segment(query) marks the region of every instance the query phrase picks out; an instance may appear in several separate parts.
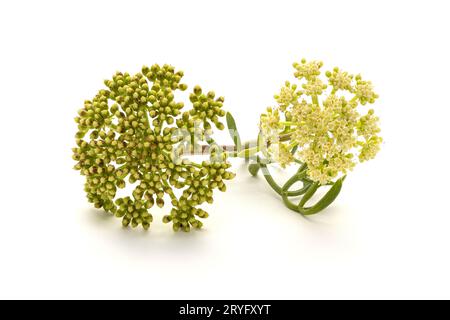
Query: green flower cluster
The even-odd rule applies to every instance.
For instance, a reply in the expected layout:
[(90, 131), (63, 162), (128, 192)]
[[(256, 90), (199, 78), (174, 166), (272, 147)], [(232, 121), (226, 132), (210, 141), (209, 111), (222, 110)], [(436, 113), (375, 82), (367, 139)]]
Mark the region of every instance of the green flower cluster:
[[(77, 161), (74, 168), (86, 177), (85, 189), (88, 200), (97, 208), (101, 208), (121, 218), (124, 226), (141, 227), (148, 229), (153, 219), (149, 209), (156, 205), (161, 208), (165, 206), (165, 199), (169, 198), (173, 207), (171, 213), (163, 218), (164, 222), (172, 222), (174, 231), (180, 230), (189, 231), (190, 227), (199, 228), (203, 225), (197, 218), (206, 218), (209, 214), (197, 207), (206, 202), (213, 203), (213, 189), (226, 190), (225, 181), (233, 178), (235, 174), (227, 171), (230, 167), (225, 153), (211, 154), (210, 161), (196, 163), (186, 158), (180, 158), (184, 154), (189, 154), (195, 146), (205, 141), (211, 143), (212, 124), (221, 131), (225, 126), (219, 121), (226, 113), (223, 109), (223, 97), (215, 98), (213, 91), (203, 95), (200, 87), (196, 86), (190, 98), (193, 108), (182, 113), (185, 104), (176, 101), (175, 94), (177, 90), (185, 91), (188, 85), (180, 83), (184, 73), (168, 65), (160, 66), (156, 64), (150, 67), (143, 66), (141, 73), (133, 74), (117, 72), (111, 79), (104, 82), (108, 89), (101, 89), (92, 100), (87, 100), (75, 119), (78, 126), (76, 141), (77, 147), (73, 149), (73, 159)], [(116, 198), (118, 190), (126, 187), (127, 183), (133, 190), (131, 196)], [(191, 143), (186, 146), (186, 140)]]
[(224, 130), (224, 124), (219, 121), (219, 117), (224, 117), (226, 113), (222, 108), (224, 100), (223, 96), (215, 99), (215, 93), (212, 91), (208, 92), (206, 95), (202, 93), (202, 89), (198, 86), (196, 86), (193, 93), (190, 96), (190, 100), (193, 105), (193, 109), (189, 111), (190, 116), (195, 117), (203, 122), (203, 126), (206, 130), (211, 128), (211, 122), (220, 130)]
[(170, 213), (163, 218), (164, 223), (172, 222), (174, 231), (181, 229), (185, 231), (189, 231), (191, 227), (198, 228), (202, 228), (202, 222), (196, 219), (196, 216), (200, 218), (204, 218), (208, 217), (208, 213), (201, 209), (194, 207), (204, 202), (213, 203), (212, 190), (216, 188), (223, 192), (227, 190), (224, 181), (234, 178), (234, 174), (226, 170), (232, 166), (228, 163), (220, 162), (203, 161), (201, 170), (194, 172), (192, 176), (187, 178), (187, 184), (190, 186), (184, 190), (180, 198), (172, 202), (173, 208)]

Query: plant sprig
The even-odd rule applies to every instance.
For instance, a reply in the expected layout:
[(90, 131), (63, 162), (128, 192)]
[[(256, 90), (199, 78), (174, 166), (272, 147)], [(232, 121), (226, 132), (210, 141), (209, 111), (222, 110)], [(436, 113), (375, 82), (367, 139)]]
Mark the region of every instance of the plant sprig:
[[(189, 97), (192, 108), (183, 112), (184, 104), (175, 100), (176, 90), (187, 90), (187, 85), (180, 83), (184, 73), (168, 65), (143, 67), (141, 72), (134, 75), (118, 72), (111, 79), (104, 82), (108, 89), (101, 89), (92, 100), (87, 100), (75, 119), (78, 126), (76, 137), (77, 147), (73, 149), (73, 159), (77, 161), (75, 168), (86, 177), (85, 189), (88, 201), (122, 219), (123, 226), (142, 227), (147, 230), (154, 219), (149, 210), (155, 205), (163, 209), (168, 198), (173, 208), (163, 218), (163, 222), (171, 223), (174, 231), (203, 227), (199, 218), (208, 218), (208, 213), (199, 207), (204, 203), (213, 203), (213, 190), (226, 191), (225, 181), (234, 178), (235, 174), (229, 171), (228, 157), (238, 157), (249, 161), (248, 170), (254, 177), (261, 171), (267, 183), (281, 198), (286, 207), (303, 215), (315, 214), (327, 208), (338, 196), (348, 172), (358, 163), (373, 159), (380, 148), (382, 139), (379, 135), (378, 119), (371, 108), (362, 115), (357, 107), (374, 103), (378, 96), (373, 90), (371, 82), (335, 68), (325, 73), (327, 82), (320, 78), (323, 62), (303, 60), (293, 64), (298, 85), (287, 81), (275, 97), (276, 105), (267, 109), (260, 117), (259, 134), (255, 141), (242, 142), (233, 115), (223, 110), (224, 97), (215, 97), (214, 91), (204, 92), (196, 85)], [(292, 165), (298, 166), (297, 172), (281, 185), (276, 182), (269, 169), (274, 165), (285, 167)], [(224, 116), (234, 146), (220, 146), (212, 137), (213, 127), (222, 130), (226, 127), (221, 121)], [(319, 189), (326, 186), (330, 188), (314, 205), (307, 205)], [(133, 190), (129, 196), (116, 198), (118, 190), (126, 187), (127, 183)], [(208, 155), (210, 160), (197, 163), (188, 157), (195, 154)], [(292, 185), (300, 182), (301, 188), (292, 190)], [(294, 203), (292, 199), (299, 197), (299, 203)]]
[[(374, 103), (378, 96), (373, 90), (372, 82), (363, 80), (359, 74), (355, 76), (336, 68), (326, 72), (327, 83), (320, 78), (323, 63), (319, 61), (308, 62), (304, 59), (299, 63), (294, 63), (294, 75), (300, 83), (295, 85), (287, 80), (279, 93), (275, 95), (276, 105), (267, 109), (260, 117), (260, 131), (256, 143), (246, 143), (241, 147), (235, 143), (236, 150), (230, 153), (229, 156), (240, 157), (252, 160), (248, 167), (250, 174), (256, 176), (260, 170), (268, 184), (282, 198), (283, 202), (288, 208), (304, 215), (316, 214), (329, 206), (338, 196), (348, 172), (352, 170), (357, 163), (373, 159), (379, 150), (382, 140), (379, 134), (378, 119), (371, 108), (362, 115), (357, 107)], [(277, 164), (284, 168), (290, 165), (297, 165), (299, 170), (282, 185), (278, 185), (270, 173), (269, 164)], [(313, 205), (307, 207), (307, 203), (320, 188), (330, 186), (329, 190)], [(227, 115), (227, 120), (237, 132), (236, 124), (231, 115)], [(299, 190), (289, 190), (297, 181), (303, 185)], [(298, 204), (293, 203), (290, 198), (302, 196)], [(234, 136), (240, 136), (236, 131)]]

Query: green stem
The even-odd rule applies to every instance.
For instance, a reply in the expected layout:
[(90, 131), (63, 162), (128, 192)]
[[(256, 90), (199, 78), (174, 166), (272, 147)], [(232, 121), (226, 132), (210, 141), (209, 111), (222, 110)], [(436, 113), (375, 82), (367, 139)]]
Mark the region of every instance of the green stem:
[[(291, 150), (291, 154), (294, 155), (298, 148), (298, 145), (295, 145)], [(299, 163), (299, 160), (294, 159), (295, 162)]]
[(310, 183), (305, 182), (302, 180), (298, 180), (301, 181), (304, 185), (303, 187), (297, 190), (293, 191), (289, 191), (285, 194), (289, 197), (295, 197), (303, 195), (308, 189), (310, 187)]
[(325, 209), (326, 208), (336, 199), (340, 192), (342, 188), (343, 181), (345, 180), (345, 176), (336, 181), (328, 191), (315, 205), (308, 207), (304, 207), (299, 204), (298, 208), (298, 212), (302, 214), (303, 215), (312, 215), (317, 213)]
[(271, 175), (268, 169), (266, 164), (260, 163), (260, 167), (264, 177), (273, 190), (280, 195), (281, 195), (282, 190), (281, 188), (275, 181)]
[(161, 180), (163, 185), (166, 187), (167, 192), (172, 200), (178, 200), (175, 195), (171, 188), (168, 184), (167, 181), (163, 180)]
[(279, 123), (283, 125), (290, 126), (295, 126), (299, 125), (299, 123), (290, 121), (280, 121)]
[(306, 203), (315, 193), (318, 189), (319, 187), (319, 183), (317, 182), (313, 182), (310, 186), (305, 194), (301, 200), (299, 204), (300, 207), (303, 207)]
[[(286, 196), (292, 197), (299, 196), (305, 193), (309, 189), (310, 184), (302, 180), (305, 178), (306, 172), (304, 169), (301, 173), (299, 169), (299, 171), (287, 181), (290, 183), (289, 187), (296, 182), (300, 180), (303, 184), (303, 187), (299, 189), (294, 191), (290, 191), (286, 192)], [(282, 187), (278, 185), (271, 175), (266, 163), (257, 162), (259, 165), (264, 177), (268, 183), (275, 192), (281, 196), (283, 195)], [(260, 160), (262, 159), (257, 159)]]
[[(303, 171), (306, 171), (307, 167), (306, 163), (301, 163), (301, 166), (298, 170), (299, 173)], [(306, 177), (306, 174), (305, 175)]]
[(317, 213), (323, 210), (331, 204), (337, 197), (340, 192), (345, 176), (335, 182), (330, 189), (315, 205), (308, 207), (304, 207), (305, 203), (314, 195), (318, 188), (318, 184), (315, 183), (309, 186), (304, 196), (298, 205), (296, 205), (289, 200), (287, 192), (291, 185), (296, 182), (296, 179), (289, 180), (282, 188), (283, 193), (282, 196), (284, 204), (290, 209), (299, 213), (303, 215), (312, 215)]
[(313, 95), (312, 98), (312, 102), (317, 105), (319, 105), (319, 101), (317, 95)]
[(246, 159), (254, 155), (258, 152), (259, 152), (259, 148), (256, 146), (257, 147), (253, 147), (246, 149), (244, 149), (238, 152), (237, 153), (236, 157), (246, 158)]
[(289, 133), (288, 133), (280, 135), (280, 137), (279, 141), (283, 142), (288, 141), (291, 139), (292, 132), (291, 132)]
[[(293, 175), (290, 179), (287, 180), (285, 184), (282, 188), (282, 196), (287, 195), (285, 196), (292, 197), (299, 196), (304, 194), (309, 188), (311, 184), (303, 182), (305, 177), (306, 177), (306, 170), (301, 168), (300, 168), (297, 173)], [(300, 181), (303, 183), (303, 187), (297, 190), (293, 191), (288, 191), (289, 187), (293, 185), (295, 183)], [(288, 188), (285, 188), (287, 184)]]
[[(300, 172), (302, 173), (298, 173), (293, 176), (286, 182), (282, 188), (282, 192), (281, 194), (283, 202), (288, 208), (294, 211), (298, 212), (298, 206), (297, 206), (288, 199), (289, 188), (295, 183), (305, 176), (305, 171)], [(301, 188), (306, 190), (307, 191), (309, 189), (310, 185), (308, 185)]]
[[(239, 151), (235, 149), (234, 151), (229, 151), (228, 150), (227, 155), (231, 157), (235, 157), (244, 158), (248, 160), (249, 159), (257, 153), (261, 151), (263, 151), (261, 146), (260, 144), (256, 146), (250, 147), (250, 143), (252, 142), (246, 142), (243, 149)], [(291, 137), (291, 133), (289, 133), (280, 136), (280, 142), (289, 141)], [(294, 146), (296, 145), (289, 146), (293, 148), (296, 147)]]
[(194, 162), (190, 162), (189, 165), (193, 166), (199, 169), (202, 169), (203, 167), (203, 166)]

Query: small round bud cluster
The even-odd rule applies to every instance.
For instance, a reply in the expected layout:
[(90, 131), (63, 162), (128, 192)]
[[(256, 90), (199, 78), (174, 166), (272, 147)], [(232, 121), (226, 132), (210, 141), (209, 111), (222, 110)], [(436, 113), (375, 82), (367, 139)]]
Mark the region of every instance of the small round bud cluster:
[[(201, 227), (202, 223), (192, 220), (193, 216), (204, 218), (208, 216), (203, 210), (196, 207), (205, 202), (212, 203), (213, 189), (226, 190), (225, 181), (233, 178), (234, 174), (227, 171), (230, 167), (223, 152), (219, 162), (197, 164), (187, 159), (182, 159), (174, 155), (175, 150), (180, 150), (184, 138), (176, 133), (184, 129), (197, 145), (202, 142), (206, 132), (212, 134), (211, 121), (219, 129), (224, 129), (220, 120), (225, 114), (222, 97), (215, 99), (213, 91), (204, 96), (197, 85), (191, 95), (192, 109), (182, 113), (185, 104), (176, 101), (175, 94), (177, 90), (187, 90), (187, 85), (180, 83), (184, 73), (168, 65), (148, 67), (144, 66), (141, 73), (133, 74), (117, 72), (111, 79), (104, 82), (107, 88), (100, 90), (92, 100), (86, 101), (75, 120), (78, 125), (78, 131), (76, 135), (76, 146), (73, 150), (73, 159), (77, 162), (74, 168), (86, 177), (85, 189), (88, 200), (97, 208), (101, 208), (121, 218), (124, 226), (149, 228), (153, 218), (149, 211), (153, 206), (164, 207), (168, 197), (173, 205), (177, 219), (174, 223), (174, 229), (189, 231), (186, 226)], [(126, 188), (127, 182), (133, 189), (130, 197), (116, 198), (118, 190)], [(188, 220), (183, 220), (184, 214), (188, 215)]]
[(364, 105), (367, 103), (374, 103), (377, 98), (379, 97), (373, 90), (373, 86), (371, 82), (362, 80), (360, 75), (358, 75), (354, 78), (356, 79), (356, 84), (354, 89), (355, 95), (358, 99), (361, 104)]
[[(378, 118), (374, 114), (374, 110), (370, 109), (366, 114), (361, 114), (357, 107), (369, 103), (374, 103), (378, 96), (373, 90), (372, 82), (363, 80), (360, 75), (354, 76), (337, 68), (326, 72), (327, 84), (319, 78), (322, 62), (314, 61), (308, 62), (304, 59), (299, 63), (294, 63), (294, 76), (301, 81), (302, 91), (297, 91), (295, 86), (287, 82), (279, 94), (275, 96), (277, 107), (269, 108), (267, 112), (261, 116), (260, 125), (262, 136), (270, 145), (268, 152), (270, 157), (284, 167), (293, 162), (299, 162), (305, 164), (307, 168), (307, 174), (310, 179), (323, 185), (332, 182), (335, 178), (344, 175), (356, 165), (357, 161), (361, 162), (374, 158), (380, 148), (382, 140), (379, 136)], [(283, 135), (285, 142), (279, 139)], [(339, 93), (347, 91), (346, 95)]]
[(288, 81), (286, 81), (285, 84), (281, 89), (279, 94), (274, 95), (275, 100), (276, 100), (281, 111), (285, 111), (287, 107), (291, 105), (293, 103), (298, 100), (298, 99), (303, 93), (302, 91), (298, 90), (297, 91), (297, 86), (296, 84), (292, 84)]
[(195, 208), (188, 205), (180, 205), (180, 206), (172, 209), (170, 215), (165, 215), (162, 222), (167, 223), (172, 222), (172, 227), (174, 231), (178, 231), (182, 230), (188, 232), (192, 228), (190, 227), (200, 229), (203, 225), (203, 223), (195, 218), (196, 216), (200, 218), (208, 218), (208, 214), (205, 210)]
[(327, 86), (326, 84), (322, 82), (319, 78), (310, 78), (306, 83), (302, 84), (302, 88), (303, 88), (306, 95), (310, 96), (321, 95), (324, 90), (326, 90)]
[(273, 142), (278, 141), (279, 131), (283, 126), (280, 123), (280, 112), (277, 108), (273, 108), (269, 107), (265, 110), (268, 111), (260, 116), (260, 129), (261, 133), (268, 142)]
[(200, 86), (195, 86), (193, 93), (189, 96), (190, 100), (193, 105), (193, 109), (189, 111), (190, 116), (191, 116), (202, 121), (205, 128), (210, 130), (211, 126), (211, 122), (220, 130), (224, 130), (224, 124), (219, 121), (219, 118), (225, 116), (226, 112), (222, 109), (224, 100), (223, 96), (215, 99), (215, 93), (212, 91), (210, 91), (206, 94), (202, 93), (202, 90)]
[(205, 211), (195, 207), (205, 203), (213, 203), (213, 190), (217, 189), (222, 192), (226, 192), (225, 180), (230, 180), (236, 177), (234, 173), (227, 171), (232, 165), (226, 161), (225, 153), (221, 153), (211, 152), (211, 161), (203, 161), (200, 168), (192, 169), (192, 175), (186, 178), (184, 182), (189, 187), (183, 190), (181, 197), (178, 200), (172, 201), (173, 208), (170, 214), (164, 217), (163, 221), (167, 223), (172, 222), (174, 231), (182, 230), (189, 231), (190, 227), (199, 228), (203, 225), (195, 217), (205, 218), (209, 215)]
[(323, 65), (323, 62), (319, 61), (313, 61), (307, 62), (306, 59), (302, 59), (300, 63), (294, 62), (293, 67), (297, 70), (294, 72), (294, 76), (299, 79), (305, 78), (307, 80), (313, 79), (320, 75), (320, 69)]
[(351, 92), (353, 92), (353, 87), (352, 83), (353, 79), (353, 75), (349, 74), (346, 72), (341, 71), (338, 67), (335, 67), (332, 71), (328, 71), (327, 70), (326, 75), (328, 79), (328, 83), (333, 87), (334, 91), (341, 90), (345, 90)]
[(138, 200), (134, 200), (129, 197), (126, 197), (115, 200), (118, 208), (115, 214), (116, 217), (123, 218), (122, 223), (125, 228), (131, 223), (132, 227), (136, 227), (141, 224), (146, 231), (150, 227), (150, 223), (153, 221), (153, 217), (148, 211), (152, 206), (154, 204), (149, 201)]

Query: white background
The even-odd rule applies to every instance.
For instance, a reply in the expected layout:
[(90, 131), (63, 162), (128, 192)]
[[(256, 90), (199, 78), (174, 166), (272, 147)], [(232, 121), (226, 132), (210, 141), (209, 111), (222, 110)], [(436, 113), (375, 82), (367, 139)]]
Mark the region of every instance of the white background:
[[(0, 298), (289, 298), (450, 298), (450, 264), (449, 153), (450, 65), (448, 1), (277, 1), (121, 1), (2, 1), (0, 5), (1, 178), (0, 189)], [(287, 209), (261, 178), (250, 178), (241, 162), (234, 162), (239, 177), (228, 184), (228, 192), (216, 194), (204, 231), (175, 234), (159, 220), (164, 212), (154, 211), (155, 219), (150, 231), (122, 229), (119, 221), (89, 207), (83, 191), (83, 179), (72, 167), (71, 150), (76, 129), (73, 118), (85, 99), (90, 99), (116, 70), (138, 72), (143, 64), (169, 63), (185, 71), (185, 81), (192, 87), (199, 84), (226, 97), (225, 107), (235, 115), (244, 139), (253, 139), (257, 131), (258, 114), (274, 102), (272, 97), (286, 79), (292, 79), (292, 63), (303, 58), (324, 60), (326, 69), (337, 66), (371, 80), (381, 97), (374, 106), (382, 121), (382, 132), (385, 142), (377, 158), (360, 166), (350, 174), (337, 201), (321, 214), (307, 219)]]

